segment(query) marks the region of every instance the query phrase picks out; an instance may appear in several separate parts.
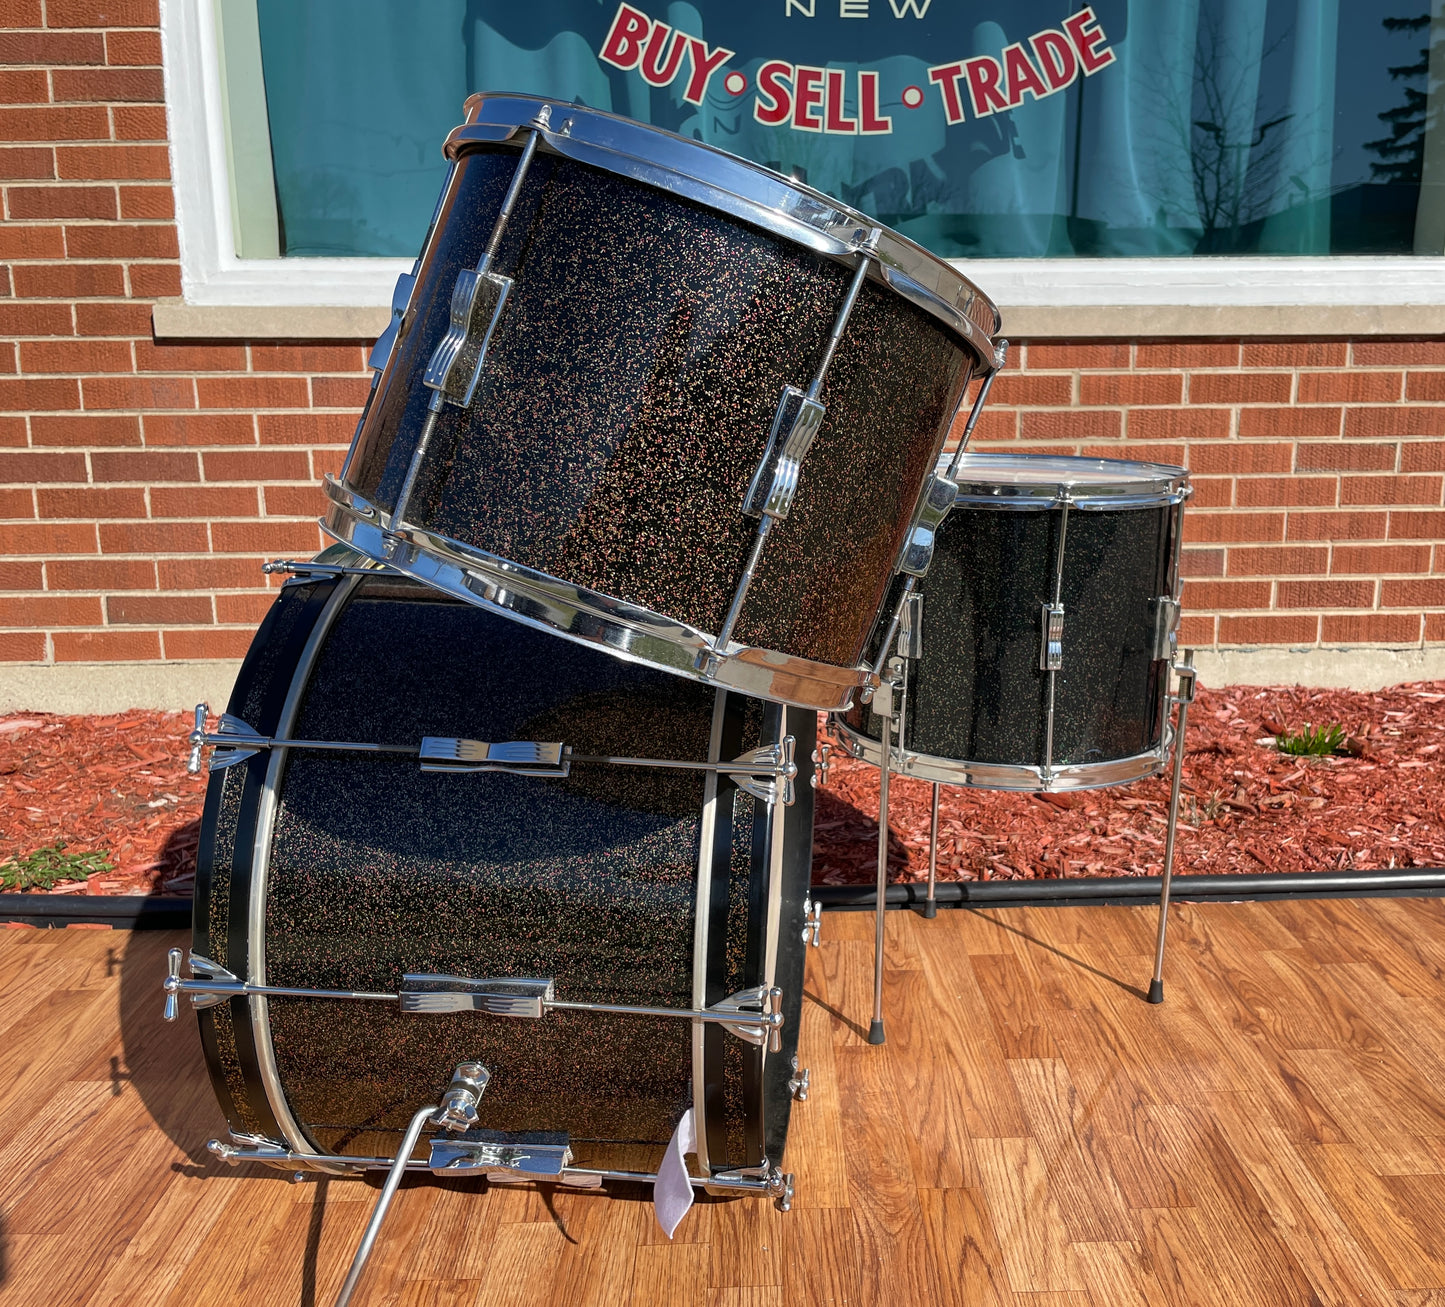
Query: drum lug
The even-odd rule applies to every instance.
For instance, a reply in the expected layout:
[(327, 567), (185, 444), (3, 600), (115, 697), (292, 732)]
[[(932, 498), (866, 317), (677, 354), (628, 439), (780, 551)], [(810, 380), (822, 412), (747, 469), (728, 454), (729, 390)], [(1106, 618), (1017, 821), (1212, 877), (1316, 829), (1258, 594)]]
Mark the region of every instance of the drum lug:
[(916, 577), (925, 576), (931, 563), (938, 528), (953, 507), (957, 494), (957, 484), (945, 476), (934, 473), (930, 478), (921, 496), (896, 570), (900, 573)]
[(737, 992), (715, 1004), (710, 1011), (718, 1013), (735, 1012), (741, 1015), (751, 1008), (764, 1014), (767, 1025), (724, 1023), (724, 1028), (746, 1042), (758, 1047), (766, 1045), (769, 1052), (777, 1052), (781, 1050), (782, 1002), (782, 990), (775, 987), (759, 986)]
[(399, 994), (400, 1010), (405, 1013), (434, 1013), (464, 1011), (480, 1011), (490, 1015), (540, 1020), (555, 997), (555, 981), (550, 978), (471, 978), (432, 974), (408, 974), (403, 977), (403, 988)]
[(915, 591), (907, 595), (902, 607), (896, 650), (898, 657), (915, 660), (922, 657), (922, 620), (923, 594)]
[(1170, 660), (1174, 654), (1181, 611), (1180, 601), (1170, 596), (1163, 596), (1152, 601), (1153, 612), (1151, 657), (1155, 660)]
[(1056, 671), (1062, 669), (1062, 639), (1064, 627), (1064, 610), (1062, 604), (1057, 602), (1041, 605), (1042, 633), (1039, 667), (1044, 671)]
[[(163, 990), (166, 996), (163, 1011), (163, 1020), (172, 1021), (176, 1019), (180, 993), (189, 993), (194, 1008), (201, 1009), (219, 1005), (244, 990), (237, 977), (224, 968), (200, 955), (191, 952), (188, 961), (193, 979), (189, 982), (182, 979), (180, 973), (183, 957), (182, 949), (174, 948), (168, 952), (167, 975), (163, 983)], [(219, 992), (209, 989), (210, 986), (222, 987)]]
[(801, 465), (817, 433), (827, 407), (797, 387), (786, 385), (775, 414), (767, 446), (746, 494), (742, 510), (744, 515), (756, 518), (765, 516), (782, 519), (788, 516), (797, 491)]
[(810, 897), (805, 899), (804, 907), (805, 921), (802, 931), (802, 939), (805, 945), (816, 947), (820, 945), (822, 901), (814, 902)]
[(565, 1173), (573, 1161), (573, 1154), (568, 1143), (525, 1144), (461, 1138), (457, 1140), (434, 1139), (430, 1142), (429, 1169), (437, 1175), (482, 1171), (492, 1182), (568, 1182)]
[(367, 368), (378, 372), (384, 369), (389, 360), (401, 332), (404, 319), (416, 281), (415, 271), (398, 275), (393, 292), (391, 303), (391, 320), (375, 343), (368, 357)]
[(440, 400), (462, 408), (470, 407), (481, 373), (487, 350), (513, 284), (513, 279), (486, 269), (463, 269), (458, 273), (450, 304), (450, 321), (447, 333), (430, 358), (423, 377), (423, 385), (439, 393)]
[(419, 751), (421, 770), (425, 772), (497, 772), (538, 777), (563, 778), (570, 774), (571, 762), (566, 745), (561, 742), (516, 741), (493, 743), (463, 738), (441, 737), (424, 737)]

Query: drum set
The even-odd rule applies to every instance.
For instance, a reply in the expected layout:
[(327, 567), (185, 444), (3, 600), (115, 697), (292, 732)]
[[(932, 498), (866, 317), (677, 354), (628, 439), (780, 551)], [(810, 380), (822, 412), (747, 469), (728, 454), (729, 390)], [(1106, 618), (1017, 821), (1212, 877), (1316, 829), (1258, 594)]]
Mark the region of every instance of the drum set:
[[(215, 729), (197, 707), (191, 767), (211, 748), (190, 954), (171, 953), (165, 1016), (188, 996), (231, 1139), (210, 1144), (223, 1159), (344, 1175), (384, 1168), (388, 1176), (339, 1302), (349, 1301), (404, 1170), (594, 1187), (611, 1180), (650, 1182), (669, 1234), (696, 1190), (791, 1199), (793, 1177), (781, 1168), (791, 1108), (809, 1089), (796, 1055), (806, 946), (818, 943), (821, 910), (809, 895), (814, 792), (836, 747), (881, 768), (874, 1042), (882, 1042), (882, 937), (890, 773), (934, 782), (933, 906), (939, 785), (1051, 791), (1127, 783), (1175, 764), (1165, 903), (1192, 661), (1175, 661), (1184, 470), (1141, 463), (963, 453), (1007, 350), (994, 304), (949, 264), (827, 195), (696, 142), (580, 106), (491, 94), (473, 97), (445, 149), (451, 166), (426, 240), (370, 359), (375, 379), (341, 475), (326, 482), (328, 548), (314, 560), (268, 564), (286, 575)], [(944, 442), (973, 381), (979, 382), (957, 455), (943, 459)]]

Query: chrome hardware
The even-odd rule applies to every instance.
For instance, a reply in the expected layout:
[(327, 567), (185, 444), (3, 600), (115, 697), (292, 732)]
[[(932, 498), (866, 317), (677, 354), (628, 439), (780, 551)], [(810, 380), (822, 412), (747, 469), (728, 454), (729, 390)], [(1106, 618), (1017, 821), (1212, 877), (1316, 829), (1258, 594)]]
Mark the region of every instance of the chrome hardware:
[(480, 1063), (468, 1062), (457, 1065), (452, 1080), (430, 1122), (453, 1133), (462, 1133), (476, 1126), (478, 1118), (477, 1107), (490, 1079), (490, 1071)]
[(1147, 1002), (1163, 1003), (1163, 970), (1169, 905), (1170, 901), (1182, 779), (1182, 767), (1185, 754), (1188, 711), (1195, 697), (1197, 682), (1193, 649), (1186, 649), (1182, 660), (1170, 666), (1180, 685), (1168, 697), (1178, 707), (1177, 728), (1174, 736), (1170, 804), (1167, 822), (1154, 969), (1147, 993)]
[(401, 575), (385, 565), (375, 564), (367, 566), (348, 566), (307, 561), (279, 559), (262, 564), (263, 575), (282, 574), (301, 576), (365, 576), (369, 577)]
[[(903, 587), (888, 626), (878, 648), (878, 658), (873, 668), (869, 669), (874, 677), (882, 677), (884, 666), (890, 655), (894, 639), (903, 621), (904, 608), (917, 586), (919, 577), (909, 574), (905, 579)], [(863, 703), (870, 703), (876, 687), (866, 685), (860, 698)]]
[(182, 949), (173, 948), (168, 952), (167, 975), (163, 988), (166, 995), (163, 1008), (163, 1019), (172, 1023), (178, 1015), (178, 994), (180, 986), (180, 970), (183, 959)]
[(812, 752), (811, 759), (815, 766), (815, 770), (810, 779), (811, 785), (815, 788), (826, 786), (828, 782), (833, 749), (829, 743), (819, 743)]
[(807, 1067), (799, 1071), (796, 1056), (793, 1061), (794, 1076), (786, 1083), (794, 1101), (802, 1102), (807, 1101), (810, 1087), (810, 1071)]
[[(759, 748), (746, 753), (731, 764), (720, 766), (718, 770), (726, 771), (738, 788), (770, 805), (780, 801), (785, 806), (792, 806), (795, 800), (795, 780), (799, 770), (795, 760), (796, 738), (788, 734), (776, 745)], [(740, 763), (750, 764), (745, 772), (737, 773), (727, 769)], [(770, 772), (775, 780), (765, 782), (758, 780), (756, 776)]]
[(424, 737), (420, 747), (421, 770), (425, 772), (495, 772), (542, 777), (567, 777), (570, 773), (570, 762), (563, 743), (523, 741), (492, 743), (464, 738)]
[(873, 713), (890, 721), (895, 719), (901, 706), (901, 694), (904, 678), (904, 665), (902, 659), (894, 656), (888, 659), (887, 667), (879, 685), (875, 690), (871, 705)]
[(1153, 632), (1151, 656), (1154, 660), (1170, 659), (1174, 652), (1181, 612), (1180, 602), (1172, 597), (1165, 596), (1153, 600)]
[(782, 1012), (783, 991), (777, 987), (770, 987), (767, 992), (766, 1012), (772, 1023), (769, 1031), (767, 1048), (770, 1053), (781, 1052), (781, 1029), (784, 1019)]
[(795, 1191), (793, 1173), (786, 1173), (774, 1169), (769, 1171), (766, 1180), (769, 1194), (773, 1197), (778, 1210), (785, 1212), (790, 1210)]
[(983, 379), (946, 475), (950, 480), (954, 478), (998, 374), (1005, 367), (1009, 342), (1001, 339), (995, 347), (992, 369)]
[(923, 595), (915, 591), (906, 595), (901, 611), (901, 617), (896, 648), (897, 656), (906, 659), (919, 659), (922, 655), (922, 621)]
[(802, 931), (802, 941), (806, 944), (817, 948), (820, 944), (822, 905), (821, 901), (813, 902), (810, 897), (805, 899), (804, 908), (805, 921)]
[(415, 272), (399, 274), (394, 287), (391, 303), (391, 318), (386, 327), (375, 343), (368, 357), (367, 368), (379, 372), (385, 368), (400, 334), (403, 321), (416, 281)]
[(181, 993), (189, 995), (196, 1009), (214, 1006), (234, 997), (266, 996), (343, 999), (375, 1001), (396, 999), (398, 995), (363, 991), (329, 990), (299, 987), (261, 985), (244, 982), (223, 967), (194, 952), (187, 959), (193, 979), (180, 978), (178, 965), (172, 969), (173, 959), (168, 957), (168, 974), (162, 987), (168, 997), (165, 1010), (166, 1019), (175, 1019), (170, 999)]
[(953, 507), (957, 493), (957, 485), (947, 477), (934, 472), (930, 477), (919, 500), (910, 529), (902, 550), (896, 571), (912, 577), (921, 577), (926, 574), (932, 560), (938, 528)]
[(707, 1010), (733, 1034), (751, 1044), (761, 1047), (766, 1043), (770, 1052), (779, 1051), (781, 1046), (781, 1029), (784, 1020), (781, 1010), (782, 990), (775, 987), (758, 986), (734, 993)]
[(574, 1159), (569, 1144), (521, 1144), (479, 1140), (449, 1140), (433, 1139), (430, 1144), (429, 1169), (439, 1175), (461, 1172), (484, 1171), (492, 1179), (502, 1181), (566, 1182), (565, 1173)]
[(1064, 615), (1063, 606), (1058, 603), (1046, 603), (1041, 607), (1042, 631), (1039, 665), (1041, 671), (1056, 671), (1062, 669), (1062, 639), (1064, 624)]
[(202, 750), (206, 735), (205, 727), (209, 712), (209, 704), (201, 703), (195, 707), (194, 729), (188, 736), (191, 750), (187, 766), (188, 773), (194, 775), (200, 773), (202, 758)]
[(796, 494), (801, 465), (817, 433), (827, 407), (795, 386), (787, 385), (784, 390), (775, 414), (767, 446), (746, 494), (742, 511), (749, 517), (767, 516), (779, 519), (787, 517)]
[(440, 400), (461, 408), (470, 408), (479, 380), (486, 353), (513, 284), (513, 279), (490, 271), (463, 269), (458, 273), (451, 300), (449, 329), (430, 357), (423, 376), (423, 384), (437, 393)]
[(399, 996), (401, 1011), (405, 1013), (436, 1013), (474, 1010), (497, 1016), (540, 1019), (549, 1003), (555, 998), (555, 982), (551, 979), (524, 979), (502, 978), (474, 979), (444, 975), (408, 974), (403, 977), (404, 987)]
[(1182, 660), (1174, 664), (1171, 669), (1179, 681), (1178, 689), (1169, 696), (1173, 703), (1180, 705), (1192, 704), (1195, 699), (1197, 684), (1197, 674), (1194, 664), (1194, 649), (1187, 649)]

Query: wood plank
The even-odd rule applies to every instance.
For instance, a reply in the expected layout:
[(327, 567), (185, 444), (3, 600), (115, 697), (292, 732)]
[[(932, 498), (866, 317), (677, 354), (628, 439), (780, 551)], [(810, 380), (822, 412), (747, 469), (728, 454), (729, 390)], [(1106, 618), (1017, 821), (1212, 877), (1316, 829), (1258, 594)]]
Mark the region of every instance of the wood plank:
[(782, 1225), (783, 1300), (793, 1307), (841, 1307), (861, 1303), (859, 1254), (852, 1212), (844, 1208), (814, 1209), (794, 1208)]
[(1010, 1285), (1016, 1293), (1088, 1289), (1081, 1268), (1070, 1247), (1056, 1197), (1052, 1190), (1041, 1150), (1032, 1139), (976, 1139), (975, 1153), (984, 1192)]

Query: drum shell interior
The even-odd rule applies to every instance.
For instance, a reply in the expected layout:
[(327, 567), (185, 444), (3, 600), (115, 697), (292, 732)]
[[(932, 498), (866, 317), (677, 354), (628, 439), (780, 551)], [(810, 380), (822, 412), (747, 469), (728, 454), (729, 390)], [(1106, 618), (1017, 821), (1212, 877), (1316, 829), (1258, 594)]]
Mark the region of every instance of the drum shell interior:
[[(538, 152), (493, 266), (515, 278), (470, 409), (444, 408), (405, 516), (410, 523), (471, 548), (711, 633), (718, 631), (739, 582), (757, 524), (740, 512), (785, 385), (808, 386), (847, 290), (849, 267), (676, 195), (555, 155)], [(774, 530), (734, 635), (742, 643), (840, 667), (857, 664), (918, 495), (972, 371), (974, 353), (936, 319), (871, 279), (865, 286), (822, 390), (828, 413), (807, 457), (791, 515)], [(423, 263), (407, 326), (363, 422), (347, 476), (352, 488), (389, 511), (405, 478), (432, 393), (419, 383), (422, 370), (445, 329), (455, 275), (479, 259), (518, 157), (515, 148), (476, 149), (459, 160)]]

